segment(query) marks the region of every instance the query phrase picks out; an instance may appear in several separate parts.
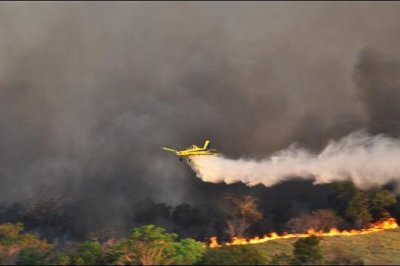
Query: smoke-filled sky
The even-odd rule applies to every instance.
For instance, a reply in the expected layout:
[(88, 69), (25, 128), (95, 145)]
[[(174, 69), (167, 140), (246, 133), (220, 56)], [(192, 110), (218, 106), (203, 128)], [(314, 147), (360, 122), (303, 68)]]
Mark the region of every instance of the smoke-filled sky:
[(161, 145), (176, 148), (202, 143), (205, 138), (211, 138), (213, 146), (230, 158), (248, 157), (260, 159), (295, 142), (313, 150), (321, 150), (329, 139), (338, 139), (355, 130), (364, 129), (372, 134), (384, 133), (396, 138), (400, 132), (400, 3), (394, 2), (189, 2), (148, 3), (136, 2), (73, 2), (47, 3), (7, 2), (0, 5), (0, 201), (17, 201), (45, 193), (59, 193), (81, 203), (78, 215), (87, 215), (87, 224), (101, 217), (123, 220), (121, 213), (138, 201), (148, 198), (173, 204), (193, 201), (203, 189), (188, 166), (179, 162), (176, 157), (160, 150)]

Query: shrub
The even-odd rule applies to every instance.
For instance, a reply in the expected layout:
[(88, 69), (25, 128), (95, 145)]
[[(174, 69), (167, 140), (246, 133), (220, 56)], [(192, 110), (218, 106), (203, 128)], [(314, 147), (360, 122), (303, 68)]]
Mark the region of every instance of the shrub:
[(39, 249), (35, 247), (29, 247), (21, 250), (17, 258), (16, 263), (18, 265), (46, 265), (47, 263), (46, 264), (47, 253), (46, 253)]
[(241, 245), (237, 246), (227, 246), (219, 248), (212, 249), (208, 249), (203, 258), (200, 262), (201, 265), (254, 265), (267, 264), (268, 262), (266, 258), (254, 247), (250, 245)]
[(291, 263), (301, 265), (310, 264), (316, 264), (321, 262), (322, 258), (322, 257), (319, 245), (319, 240), (316, 236), (312, 235), (312, 236), (305, 238), (301, 238), (294, 243), (293, 259)]
[(312, 228), (318, 231), (320, 230), (327, 231), (332, 228), (338, 228), (344, 221), (339, 217), (336, 214), (333, 210), (329, 209), (324, 209), (315, 211), (310, 214), (304, 214), (299, 217), (293, 218), (287, 223), (287, 227), (293, 232), (300, 233), (305, 233), (308, 229)]

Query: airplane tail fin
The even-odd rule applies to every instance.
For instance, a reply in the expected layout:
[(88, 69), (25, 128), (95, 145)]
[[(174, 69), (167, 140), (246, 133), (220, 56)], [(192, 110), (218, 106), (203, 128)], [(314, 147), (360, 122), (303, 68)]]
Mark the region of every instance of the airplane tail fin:
[(204, 144), (204, 147), (203, 147), (205, 150), (210, 148), (210, 144), (209, 146), (210, 141), (208, 140), (206, 140)]

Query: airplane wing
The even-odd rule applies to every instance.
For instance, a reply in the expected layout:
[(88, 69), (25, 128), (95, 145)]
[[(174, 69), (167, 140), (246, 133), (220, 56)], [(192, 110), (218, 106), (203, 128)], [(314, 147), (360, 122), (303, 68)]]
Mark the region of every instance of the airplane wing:
[(178, 151), (176, 150), (164, 147), (162, 147), (162, 149), (168, 151), (177, 153), (176, 152)]

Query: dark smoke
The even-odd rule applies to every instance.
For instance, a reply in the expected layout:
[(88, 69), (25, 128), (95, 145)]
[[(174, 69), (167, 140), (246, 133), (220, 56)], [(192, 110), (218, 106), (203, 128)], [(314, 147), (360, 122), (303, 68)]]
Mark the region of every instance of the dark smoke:
[(400, 130), (400, 79), (399, 75), (400, 71), (400, 62), (399, 58), (389, 58), (382, 54), (374, 50), (366, 49), (360, 53), (360, 57), (354, 73), (356, 83), (360, 90), (360, 98), (364, 103), (367, 115), (368, 121), (367, 125), (371, 132), (377, 133), (384, 132), (398, 137)]
[[(173, 3), (112, 2), (104, 3), (10, 3), (0, 3), (0, 202), (25, 202), (47, 193), (64, 197), (73, 226), (84, 233), (109, 225), (124, 228), (132, 226), (136, 205), (147, 200), (175, 205), (180, 203), (205, 204), (229, 190), (230, 186), (203, 184), (187, 166), (179, 163), (177, 158), (160, 150), (160, 146), (183, 147), (199, 143), (210, 137), (215, 148), (234, 158), (245, 157), (261, 158), (294, 142), (318, 151), (330, 138), (339, 138), (355, 130), (364, 128), (374, 133), (388, 133), (397, 136), (400, 130), (399, 54), (400, 4), (359, 2), (351, 3)], [(293, 198), (287, 197), (287, 205), (294, 209)], [(296, 190), (289, 181), (286, 193)], [(321, 194), (318, 187), (311, 189), (317, 195)], [(240, 186), (239, 190), (249, 190)]]

